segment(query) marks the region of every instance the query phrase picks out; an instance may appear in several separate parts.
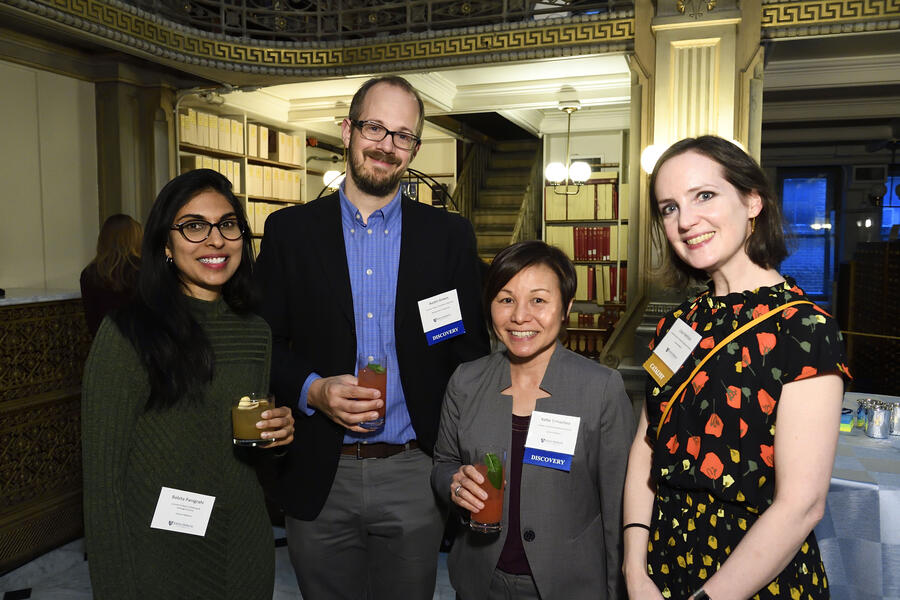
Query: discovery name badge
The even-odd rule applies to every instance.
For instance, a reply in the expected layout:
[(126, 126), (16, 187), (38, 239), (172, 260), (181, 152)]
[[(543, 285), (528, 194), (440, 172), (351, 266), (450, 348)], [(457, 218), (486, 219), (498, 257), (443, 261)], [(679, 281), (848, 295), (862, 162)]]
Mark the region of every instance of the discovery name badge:
[(524, 463), (570, 472), (580, 423), (580, 417), (533, 411), (525, 444)]
[(418, 301), (420, 315), (428, 345), (430, 346), (465, 333), (456, 288), (446, 292)]
[(675, 321), (661, 341), (654, 349), (651, 355), (642, 366), (660, 386), (664, 385), (682, 365), (703, 337), (679, 318)]
[(150, 526), (154, 528), (204, 537), (215, 500), (215, 497), (166, 487), (162, 487), (156, 508)]

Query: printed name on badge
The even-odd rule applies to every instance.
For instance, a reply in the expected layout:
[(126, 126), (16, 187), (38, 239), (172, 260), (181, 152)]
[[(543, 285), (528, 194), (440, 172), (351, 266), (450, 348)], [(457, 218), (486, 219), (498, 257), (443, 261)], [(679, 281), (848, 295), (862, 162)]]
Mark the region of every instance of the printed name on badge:
[(580, 417), (550, 413), (533, 410), (526, 439), (523, 463), (546, 467), (564, 471), (570, 471), (575, 449), (580, 421)]
[(680, 319), (676, 319), (672, 326), (642, 366), (650, 375), (658, 385), (663, 386), (682, 365), (703, 337)]
[(418, 301), (418, 306), (427, 342), (429, 346), (442, 342), (462, 334), (466, 332), (462, 319), (457, 290), (453, 289), (446, 292)]
[(204, 537), (216, 497), (166, 487), (162, 487), (154, 514), (151, 523), (151, 528), (166, 530)]

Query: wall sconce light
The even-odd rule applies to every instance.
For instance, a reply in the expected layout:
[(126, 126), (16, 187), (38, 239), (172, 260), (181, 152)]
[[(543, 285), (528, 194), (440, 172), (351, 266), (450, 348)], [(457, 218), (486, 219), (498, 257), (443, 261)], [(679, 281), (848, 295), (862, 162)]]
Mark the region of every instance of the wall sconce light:
[(337, 190), (343, 181), (345, 176), (343, 172), (335, 170), (328, 170), (323, 176), (324, 185), (330, 189)]
[(589, 179), (591, 171), (589, 165), (582, 161), (570, 162), (570, 141), (572, 113), (580, 109), (580, 103), (576, 100), (563, 104), (559, 109), (567, 113), (566, 153), (565, 164), (557, 162), (550, 162), (545, 169), (545, 179), (554, 186), (554, 192), (561, 195), (573, 195), (578, 193), (580, 186)]

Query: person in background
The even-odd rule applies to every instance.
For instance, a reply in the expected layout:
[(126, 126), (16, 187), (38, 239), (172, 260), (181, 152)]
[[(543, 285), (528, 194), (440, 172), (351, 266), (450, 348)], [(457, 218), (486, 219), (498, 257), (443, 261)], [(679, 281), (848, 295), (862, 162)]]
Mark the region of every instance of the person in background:
[(813, 528), (823, 515), (837, 443), (844, 379), (849, 376), (837, 322), (807, 299), (794, 280), (776, 270), (787, 255), (779, 206), (759, 165), (735, 144), (714, 136), (678, 141), (661, 156), (650, 178), (650, 199), (657, 244), (667, 259), (663, 269), (674, 288), (690, 281), (708, 281), (706, 290), (661, 319), (651, 343), (646, 399), (630, 454), (625, 491), (624, 523), (625, 551), (623, 568), (631, 600), (682, 598), (725, 600), (753, 598), (822, 599), (830, 595)]
[[(227, 179), (212, 170), (200, 169), (177, 176), (162, 189), (147, 219), (136, 299), (102, 322), (91, 349), (83, 378), (82, 435), (86, 548), (95, 599), (153, 598), (272, 599), (274, 580), (274, 546), (272, 530), (253, 462), (275, 458), (259, 454), (272, 451), (232, 446), (231, 405), (243, 395), (268, 392), (272, 337), (267, 324), (253, 313), (253, 255), (246, 216)], [(294, 420), (288, 408), (274, 408), (263, 413), (257, 425), (270, 448), (291, 443)]]
[[(483, 296), (485, 313), (490, 315), (490, 330), (507, 349), (458, 367), (447, 387), (431, 480), (435, 492), (464, 512), (478, 516), (488, 495), (480, 488), (486, 478), (475, 469), (476, 449), (491, 445), (507, 450), (508, 464), (500, 534), (467, 531), (455, 540), (448, 563), (451, 582), (461, 600), (506, 599), (616, 599), (625, 597), (621, 568), (621, 508), (627, 456), (634, 425), (633, 410), (619, 373), (568, 350), (559, 342), (576, 289), (575, 267), (562, 251), (537, 240), (512, 244), (496, 256), (488, 272)], [(569, 470), (550, 469), (544, 463), (522, 463), (531, 452), (524, 447), (530, 428), (541, 431), (532, 418), (533, 411), (550, 414), (553, 419), (580, 419), (573, 432), (576, 440)]]
[(114, 214), (106, 219), (98, 236), (96, 257), (83, 269), (80, 278), (81, 295), (88, 329), (92, 337), (96, 334), (102, 320), (110, 312), (121, 307), (131, 299), (136, 285), (139, 268), (142, 233), (140, 224), (129, 216), (124, 214)]
[[(273, 329), (272, 385), (278, 401), (297, 410), (297, 440), (289, 449), (278, 484), (285, 513), (289, 552), (303, 597), (308, 600), (379, 599), (429, 600), (433, 597), (444, 519), (428, 481), (445, 384), (458, 364), (486, 354), (489, 349), (479, 302), (480, 278), (474, 231), (464, 218), (401, 196), (399, 181), (419, 148), (424, 119), (422, 99), (404, 78), (389, 76), (368, 80), (356, 93), (341, 128), (348, 155), (348, 173), (338, 192), (304, 205), (283, 209), (268, 217), (257, 269), (263, 298), (261, 314)], [(357, 356), (366, 359), (382, 354), (387, 393), (357, 385)], [(444, 316), (458, 312), (460, 323), (434, 334), (435, 306), (446, 308)], [(371, 431), (362, 425), (377, 418), (379, 408), (385, 408), (384, 423)]]

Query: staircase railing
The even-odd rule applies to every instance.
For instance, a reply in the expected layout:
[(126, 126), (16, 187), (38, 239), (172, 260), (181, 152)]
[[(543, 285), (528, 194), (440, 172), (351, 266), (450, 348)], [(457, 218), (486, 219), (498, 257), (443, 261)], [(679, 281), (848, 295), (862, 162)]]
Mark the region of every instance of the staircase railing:
[(529, 183), (524, 193), (517, 220), (511, 237), (510, 244), (525, 240), (538, 239), (538, 223), (540, 219), (540, 192), (543, 186), (543, 180), (539, 161), (540, 152), (536, 152), (529, 176)]
[(491, 154), (490, 147), (482, 144), (474, 143), (465, 160), (457, 181), (456, 187), (452, 196), (452, 203), (459, 211), (462, 216), (471, 219), (479, 190), (483, 187)]

